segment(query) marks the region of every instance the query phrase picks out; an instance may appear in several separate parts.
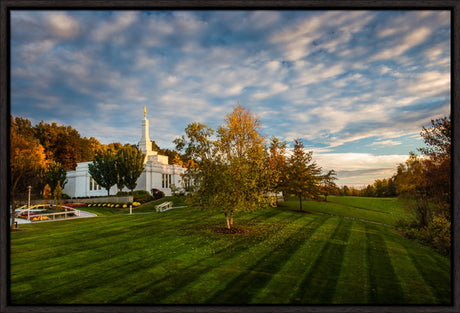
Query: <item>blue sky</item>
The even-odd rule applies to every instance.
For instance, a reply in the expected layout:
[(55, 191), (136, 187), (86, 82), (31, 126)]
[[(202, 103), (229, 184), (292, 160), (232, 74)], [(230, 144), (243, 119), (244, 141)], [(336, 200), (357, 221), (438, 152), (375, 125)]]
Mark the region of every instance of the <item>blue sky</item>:
[(34, 125), (42, 120), (75, 127), (82, 136), (97, 138), (101, 142), (137, 143), (140, 138), (143, 107), (147, 106), (151, 138), (164, 148), (173, 148), (172, 140), (182, 135), (187, 124), (197, 121), (216, 128), (238, 102), (258, 116), (262, 124), (262, 133), (268, 137), (276, 136), (292, 145), (293, 138), (301, 138), (319, 165), (326, 170), (333, 169), (338, 173), (338, 185), (361, 186), (392, 175), (398, 163), (405, 161), (409, 152), (424, 145), (418, 133), (432, 119), (450, 115), (450, 11), (332, 11), (11, 11), (11, 114), (30, 119)]

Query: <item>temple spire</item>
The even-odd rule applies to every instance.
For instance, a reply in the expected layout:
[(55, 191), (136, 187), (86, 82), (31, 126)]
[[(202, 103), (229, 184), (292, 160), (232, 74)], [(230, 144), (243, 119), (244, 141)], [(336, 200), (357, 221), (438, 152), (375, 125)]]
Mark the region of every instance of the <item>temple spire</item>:
[(146, 106), (144, 106), (144, 118), (142, 121), (142, 132), (141, 139), (139, 143), (140, 148), (144, 154), (148, 155), (152, 153), (152, 145), (151, 141), (149, 137), (149, 121), (146, 116), (147, 115), (146, 110)]

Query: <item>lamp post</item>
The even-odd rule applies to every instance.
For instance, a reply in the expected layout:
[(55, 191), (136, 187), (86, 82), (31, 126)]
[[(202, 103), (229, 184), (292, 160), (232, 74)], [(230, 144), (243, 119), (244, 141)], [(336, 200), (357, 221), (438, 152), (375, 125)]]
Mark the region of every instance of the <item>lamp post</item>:
[(28, 220), (30, 220), (30, 200), (31, 188), (33, 187), (29, 186), (28, 187)]

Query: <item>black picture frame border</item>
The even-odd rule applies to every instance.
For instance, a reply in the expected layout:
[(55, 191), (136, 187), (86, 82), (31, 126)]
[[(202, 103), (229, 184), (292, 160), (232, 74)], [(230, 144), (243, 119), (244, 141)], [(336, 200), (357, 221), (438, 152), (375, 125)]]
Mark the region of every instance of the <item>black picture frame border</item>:
[[(460, 52), (460, 1), (452, 0), (407, 0), (399, 1), (377, 0), (334, 0), (330, 1), (310, 0), (226, 0), (215, 1), (209, 0), (106, 0), (68, 0), (64, 1), (52, 0), (0, 0), (0, 213), (0, 312), (169, 312), (316, 312), (448, 312), (460, 312), (460, 238), (460, 193), (454, 191), (460, 191), (459, 169), (460, 163), (460, 126), (459, 94)], [(451, 10), (451, 115), (453, 135), (452, 144), (452, 228), (453, 232), (452, 243), (452, 305), (400, 306), (360, 305), (315, 305), (309, 306), (271, 305), (238, 306), (182, 305), (140, 306), (119, 305), (113, 306), (95, 305), (17, 306), (8, 304), (9, 268), (9, 242), (10, 238), (8, 205), (9, 201), (9, 143), (10, 107), (9, 28), (10, 22), (8, 13), (12, 10), (69, 10), (74, 9), (111, 10), (141, 10), (145, 9), (160, 10), (164, 9), (199, 10), (225, 9), (230, 10), (249, 10), (258, 9), (281, 10), (306, 9), (317, 10), (329, 9), (346, 10), (397, 10), (416, 9)]]

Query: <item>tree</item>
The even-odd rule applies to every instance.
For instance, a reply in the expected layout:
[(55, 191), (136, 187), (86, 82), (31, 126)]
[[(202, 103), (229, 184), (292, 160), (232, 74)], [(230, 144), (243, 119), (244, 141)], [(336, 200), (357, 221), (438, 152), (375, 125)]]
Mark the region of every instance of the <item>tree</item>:
[(415, 200), (415, 204), (412, 207), (418, 224), (422, 227), (428, 225), (431, 217), (431, 212), (429, 208), (429, 200), (427, 191), (429, 182), (427, 180), (423, 163), (418, 156), (411, 152), (408, 159), (403, 165), (402, 163), (398, 165), (396, 177), (395, 181), (397, 190), (401, 198)]
[(420, 134), (424, 140), (427, 147), (417, 149), (425, 155), (429, 156), (432, 161), (437, 163), (441, 163), (445, 161), (450, 161), (451, 155), (451, 143), (452, 139), (451, 132), (451, 125), (450, 116), (434, 120), (431, 120), (431, 127), (428, 128), (422, 127), (422, 131)]
[(322, 193), (325, 197), (325, 201), (327, 201), (327, 196), (334, 193), (337, 189), (338, 188), (335, 182), (336, 179), (337, 181), (336, 172), (333, 170), (331, 170), (326, 174), (321, 177), (321, 191)]
[(44, 177), (45, 175), (45, 184), (48, 184), (51, 189), (51, 193), (53, 193), (58, 184), (63, 188), (64, 188), (67, 182), (67, 177), (66, 179), (67, 172), (64, 168), (61, 163), (53, 161), (49, 162), (51, 163), (48, 163), (46, 171)]
[(387, 194), (388, 186), (388, 181), (385, 179), (376, 179), (374, 183), (375, 196), (378, 197), (382, 197), (386, 195)]
[(312, 151), (305, 152), (303, 143), (299, 138), (294, 141), (294, 146), (293, 153), (289, 159), (287, 173), (287, 187), (290, 193), (295, 194), (299, 199), (299, 208), (302, 212), (302, 198), (307, 197), (315, 197), (319, 194), (320, 170), (321, 170), (312, 159)]
[(217, 199), (217, 203), (222, 209), (227, 221), (227, 226), (230, 230), (233, 225), (233, 216), (234, 212), (243, 211), (252, 211), (268, 205), (271, 200), (269, 194), (273, 190), (271, 185), (269, 169), (266, 162), (265, 138), (259, 134), (260, 122), (249, 110), (244, 108), (238, 104), (234, 109), (232, 113), (226, 115), (224, 126), (218, 128), (218, 139), (216, 146), (219, 153), (218, 157), (217, 172), (220, 173), (219, 182), (219, 191)]
[(58, 183), (55, 189), (54, 190), (53, 194), (57, 210), (60, 211), (61, 211), (62, 206), (61, 202), (62, 194), (62, 189), (59, 182)]
[(33, 187), (39, 185), (41, 178), (41, 174), (46, 166), (47, 162), (43, 146), (42, 146), (30, 136), (25, 137), (20, 134), (19, 129), (15, 121), (11, 119), (10, 136), (10, 195), (12, 211), (12, 228), (15, 228), (15, 208), (16, 210), (15, 197), (17, 192), (25, 191), (29, 185)]
[(374, 197), (375, 195), (375, 190), (374, 185), (370, 185), (370, 184), (363, 190), (362, 191), (362, 196), (367, 197)]
[(47, 183), (44, 188), (43, 193), (44, 204), (46, 207), (47, 201), (47, 200), (51, 198), (52, 192), (51, 193), (51, 188)]
[(182, 136), (174, 141), (178, 151), (185, 151), (183, 156), (191, 160), (183, 179), (192, 183), (188, 199), (189, 203), (210, 211), (218, 209), (222, 211), (226, 219), (227, 228), (232, 230), (234, 212), (251, 211), (266, 206), (269, 202), (269, 171), (266, 160), (265, 139), (259, 134), (260, 122), (249, 110), (245, 109), (238, 104), (231, 114), (227, 114), (224, 121), (224, 126), (219, 127), (217, 133), (217, 139), (213, 140), (214, 130), (205, 125), (198, 123), (192, 123), (185, 129), (186, 137)]
[(443, 118), (431, 121), (431, 127), (427, 128), (423, 127), (421, 134), (427, 147), (417, 149), (428, 157), (423, 159), (427, 181), (430, 182), (427, 190), (427, 194), (436, 205), (438, 212), (436, 213), (450, 219), (451, 187), (451, 124), (450, 117)]
[(267, 157), (269, 170), (271, 176), (269, 181), (273, 184), (272, 188), (275, 193), (282, 192), (285, 200), (288, 196), (286, 191), (287, 183), (286, 172), (287, 168), (286, 147), (286, 142), (282, 141), (275, 137), (271, 139), (270, 143)]
[(137, 180), (142, 173), (144, 168), (144, 164), (145, 156), (140, 149), (129, 145), (125, 146), (118, 151), (116, 161), (116, 166), (118, 177), (118, 182), (122, 187), (124, 184), (127, 188), (131, 190), (131, 195), (134, 196), (134, 190), (137, 185)]
[(96, 182), (98, 184), (107, 190), (108, 196), (110, 196), (110, 188), (115, 185), (118, 181), (118, 177), (116, 167), (116, 154), (110, 149), (108, 149), (103, 151), (99, 151), (96, 155), (92, 163), (91, 162), (88, 166), (89, 173)]

